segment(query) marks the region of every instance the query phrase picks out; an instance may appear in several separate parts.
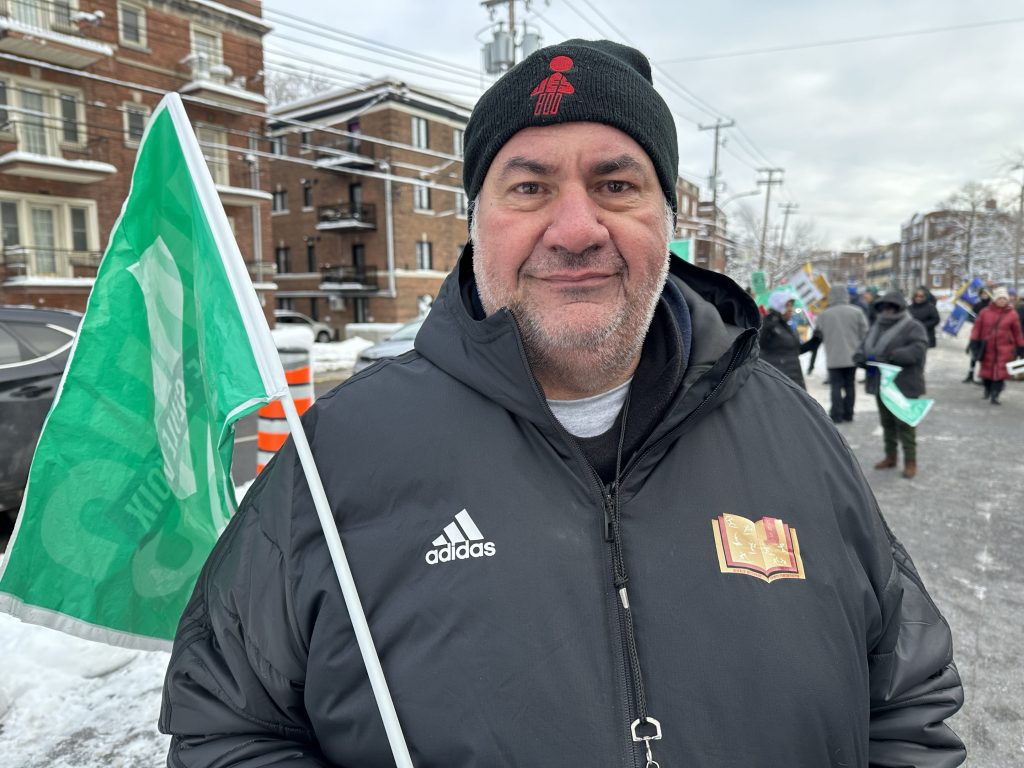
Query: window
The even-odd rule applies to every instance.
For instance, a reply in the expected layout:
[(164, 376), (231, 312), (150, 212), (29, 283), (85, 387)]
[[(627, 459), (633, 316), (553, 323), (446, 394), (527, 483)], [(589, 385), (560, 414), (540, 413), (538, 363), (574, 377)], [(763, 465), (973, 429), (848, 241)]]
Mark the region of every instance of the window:
[(416, 148), (424, 149), (428, 148), (428, 124), (426, 119), (414, 116), (411, 118), (412, 136), (412, 146)]
[(459, 157), (464, 157), (464, 131), (461, 129), (453, 129), (453, 154)]
[(431, 205), (430, 188), (422, 185), (416, 185), (414, 188), (414, 209), (419, 210), (431, 210)]
[(467, 217), (468, 213), (468, 206), (467, 197), (464, 192), (455, 192), (455, 205), (456, 215), (460, 217)]
[(315, 245), (311, 242), (307, 242), (306, 249), (307, 264), (308, 266), (308, 272), (312, 273), (316, 272), (316, 264)]
[(416, 243), (416, 269), (421, 270), (428, 270), (432, 269), (432, 243), (424, 241), (420, 241)]
[(46, 129), (44, 97), (41, 92), (27, 89), (22, 89), (21, 98), (23, 112), (20, 117), (20, 147), (27, 152), (42, 155), (49, 155), (48, 133)]
[(300, 135), (300, 151), (305, 152), (309, 150), (312, 143), (312, 131), (302, 131)]
[(275, 260), (278, 274), (283, 274), (288, 272), (289, 260), (289, 248), (285, 246), (280, 246), (275, 249)]
[(312, 184), (308, 182), (303, 185), (302, 191), (303, 193), (303, 206), (305, 209), (309, 209), (313, 207)]
[(361, 143), (359, 136), (361, 133), (361, 124), (359, 119), (348, 121), (347, 130), (349, 133), (354, 135), (349, 137), (348, 146), (348, 150), (354, 153), (358, 153), (361, 148)]
[(366, 263), (365, 248), (365, 244), (353, 244), (352, 249), (352, 265), (355, 271), (357, 281), (362, 282), (365, 276)]
[(229, 162), (226, 144), (227, 140), (225, 130), (208, 126), (197, 126), (196, 135), (215, 184), (226, 186), (230, 184)]
[(88, 210), (84, 208), (72, 207), (70, 211), (71, 235), (71, 250), (78, 252), (85, 252), (89, 250), (88, 233)]
[(0, 202), (0, 237), (2, 237), (2, 245), (5, 249), (19, 245), (21, 242), (18, 219), (18, 210), (17, 203), (9, 201)]
[(80, 140), (78, 124), (78, 102), (75, 94), (63, 93), (59, 97), (60, 102), (61, 120), (61, 134), (63, 142), (77, 144)]
[(30, 207), (30, 216), (32, 232), (35, 248), (35, 269), (38, 274), (52, 275), (56, 273), (56, 236), (55, 213), (54, 207)]
[(125, 144), (129, 146), (135, 146), (141, 141), (149, 114), (149, 109), (142, 105), (134, 103), (128, 103), (123, 106), (124, 112)]
[(9, 114), (6, 108), (8, 104), (7, 93), (7, 86), (6, 82), (0, 81), (0, 131), (6, 132), (11, 130), (9, 119)]
[(211, 67), (223, 64), (221, 38), (219, 34), (213, 31), (193, 26), (191, 32), (192, 70), (194, 79), (209, 79)]
[(146, 17), (145, 8), (124, 3), (118, 5), (119, 21), (119, 37), (121, 44), (127, 45), (131, 47), (145, 48), (147, 44), (146, 29)]
[(51, 5), (52, 9), (53, 17), (52, 23), (55, 28), (67, 29), (71, 28), (71, 6), (69, 0), (54, 0)]
[(272, 212), (288, 212), (288, 199), (287, 190), (279, 189), (272, 193)]

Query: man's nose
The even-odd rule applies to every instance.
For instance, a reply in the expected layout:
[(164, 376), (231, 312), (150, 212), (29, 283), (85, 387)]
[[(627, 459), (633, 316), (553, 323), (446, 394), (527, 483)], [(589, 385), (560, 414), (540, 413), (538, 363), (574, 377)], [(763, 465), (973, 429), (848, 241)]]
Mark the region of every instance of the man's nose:
[(604, 246), (609, 240), (609, 233), (603, 221), (604, 212), (594, 201), (582, 186), (570, 186), (561, 188), (555, 202), (549, 209), (552, 218), (543, 236), (543, 246), (550, 248), (560, 248), (577, 254), (592, 248)]

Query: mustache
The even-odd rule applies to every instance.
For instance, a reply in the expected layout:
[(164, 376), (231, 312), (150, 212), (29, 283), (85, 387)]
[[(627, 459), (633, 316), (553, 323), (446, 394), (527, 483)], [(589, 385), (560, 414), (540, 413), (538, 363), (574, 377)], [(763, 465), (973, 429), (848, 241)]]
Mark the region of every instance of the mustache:
[(574, 270), (586, 267), (596, 267), (617, 271), (622, 268), (624, 261), (620, 254), (615, 249), (599, 246), (594, 246), (577, 252), (560, 247), (550, 248), (539, 254), (532, 255), (523, 265), (531, 272), (551, 272), (563, 270)]

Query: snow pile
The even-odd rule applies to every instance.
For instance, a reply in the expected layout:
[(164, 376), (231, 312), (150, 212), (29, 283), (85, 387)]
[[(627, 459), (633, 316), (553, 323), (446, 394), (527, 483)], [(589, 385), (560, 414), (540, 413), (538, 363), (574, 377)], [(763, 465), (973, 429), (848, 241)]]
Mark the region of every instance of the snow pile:
[(130, 651), (72, 637), (59, 632), (25, 624), (5, 614), (0, 614), (0, 656), (4, 661), (4, 672), (0, 682), (0, 764), (14, 768), (149, 768), (163, 764), (170, 739), (156, 731), (163, 677), (169, 657), (169, 653)]
[(315, 376), (327, 373), (350, 373), (359, 354), (365, 349), (373, 345), (372, 341), (357, 336), (340, 342), (320, 343), (313, 344), (312, 355), (312, 364)]

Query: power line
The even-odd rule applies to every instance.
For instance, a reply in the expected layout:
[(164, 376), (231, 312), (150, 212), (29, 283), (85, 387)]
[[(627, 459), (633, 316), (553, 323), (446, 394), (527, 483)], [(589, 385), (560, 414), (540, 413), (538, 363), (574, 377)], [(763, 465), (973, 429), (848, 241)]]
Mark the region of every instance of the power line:
[(1009, 18), (931, 28), (886, 33), (779, 46), (686, 56), (662, 60), (660, 64), (686, 63), (782, 52), (832, 46), (853, 44), (881, 40), (943, 33), (955, 31), (1018, 23), (1024, 22), (1024, 17)]

